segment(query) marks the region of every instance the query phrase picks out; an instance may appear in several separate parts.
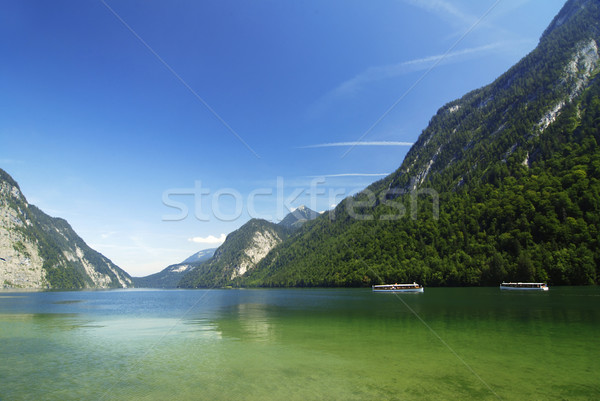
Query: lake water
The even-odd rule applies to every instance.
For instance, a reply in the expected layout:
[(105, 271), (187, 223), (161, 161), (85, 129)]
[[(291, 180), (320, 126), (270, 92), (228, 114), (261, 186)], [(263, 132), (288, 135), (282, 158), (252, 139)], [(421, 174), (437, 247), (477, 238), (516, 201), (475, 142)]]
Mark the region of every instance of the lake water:
[(127, 290), (64, 292), (0, 292), (0, 400), (318, 400), (473, 399), (482, 400), (563, 399), (600, 400), (600, 289), (596, 287), (553, 287), (547, 292), (502, 292), (497, 288), (426, 288), (423, 294), (377, 294), (368, 289), (179, 290)]

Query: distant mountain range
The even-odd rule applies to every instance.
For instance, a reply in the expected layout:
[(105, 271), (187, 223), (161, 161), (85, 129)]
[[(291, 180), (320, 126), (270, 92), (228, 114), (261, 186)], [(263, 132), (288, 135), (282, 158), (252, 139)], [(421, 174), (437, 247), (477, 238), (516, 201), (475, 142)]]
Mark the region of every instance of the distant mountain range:
[[(319, 214), (304, 205), (289, 213), (278, 225), (261, 219), (252, 219), (237, 230), (229, 234), (222, 246), (212, 252), (202, 251), (187, 259), (182, 263), (170, 266), (158, 273), (145, 277), (135, 279), (136, 286), (141, 287), (215, 287), (228, 285), (231, 281), (243, 275), (248, 271), (254, 268), (274, 247), (289, 237), (291, 233), (300, 228), (305, 223), (316, 218)], [(200, 255), (203, 259), (199, 260)]]
[(189, 264), (202, 262), (207, 260), (211, 258), (214, 254), (217, 248), (212, 248), (208, 249), (202, 250), (192, 255), (183, 261), (182, 264), (189, 263)]
[(182, 278), (189, 272), (211, 258), (214, 254), (217, 248), (208, 249), (202, 250), (192, 255), (180, 263), (171, 265), (157, 273), (142, 277), (132, 277), (136, 288), (176, 288)]
[(124, 288), (133, 286), (131, 277), (107, 258), (89, 247), (73, 230), (65, 220), (48, 216), (38, 208), (28, 203), (18, 185), (8, 173), (0, 168), (0, 288), (41, 288), (64, 289), (99, 288)]

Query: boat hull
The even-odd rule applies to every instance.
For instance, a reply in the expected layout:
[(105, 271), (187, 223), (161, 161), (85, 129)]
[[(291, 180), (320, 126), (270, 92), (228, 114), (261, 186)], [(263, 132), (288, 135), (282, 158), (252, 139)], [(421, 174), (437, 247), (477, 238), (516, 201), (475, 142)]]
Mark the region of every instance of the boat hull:
[(550, 289), (546, 286), (547, 287), (518, 287), (506, 286), (500, 285), (500, 290), (519, 291), (547, 291)]
[(373, 289), (373, 292), (377, 292), (396, 293), (422, 293), (424, 292), (424, 288), (420, 287), (422, 288), (400, 289)]

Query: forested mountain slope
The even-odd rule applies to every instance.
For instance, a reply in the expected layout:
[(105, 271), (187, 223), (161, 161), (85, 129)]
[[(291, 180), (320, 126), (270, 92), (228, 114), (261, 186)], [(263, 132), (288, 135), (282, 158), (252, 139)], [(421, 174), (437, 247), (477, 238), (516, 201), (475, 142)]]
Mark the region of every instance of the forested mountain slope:
[(537, 48), (494, 82), (442, 107), (432, 119), (397, 171), (354, 197), (344, 200), (333, 212), (305, 225), (300, 231), (271, 251), (254, 270), (235, 280), (235, 285), (288, 286), (356, 286), (387, 282), (419, 281), (427, 285), (497, 285), (501, 280), (547, 281), (553, 284), (598, 284), (600, 259), (600, 82), (598, 77), (600, 33), (600, 0), (569, 0), (542, 36)]

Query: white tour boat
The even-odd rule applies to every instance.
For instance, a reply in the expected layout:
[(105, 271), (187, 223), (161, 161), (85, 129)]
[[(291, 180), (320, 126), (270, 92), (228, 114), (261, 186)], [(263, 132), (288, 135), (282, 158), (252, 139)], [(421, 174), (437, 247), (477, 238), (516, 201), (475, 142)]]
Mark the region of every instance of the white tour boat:
[(544, 291), (548, 291), (549, 289), (546, 283), (539, 283), (517, 282), (512, 282), (506, 283), (504, 282), (500, 284), (500, 290), (531, 290)]
[(414, 281), (412, 284), (396, 284), (374, 285), (372, 287), (373, 292), (424, 292), (424, 287)]

